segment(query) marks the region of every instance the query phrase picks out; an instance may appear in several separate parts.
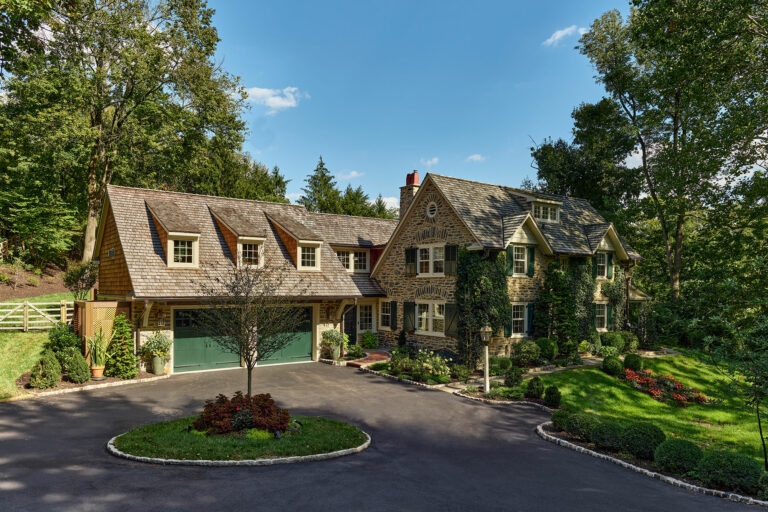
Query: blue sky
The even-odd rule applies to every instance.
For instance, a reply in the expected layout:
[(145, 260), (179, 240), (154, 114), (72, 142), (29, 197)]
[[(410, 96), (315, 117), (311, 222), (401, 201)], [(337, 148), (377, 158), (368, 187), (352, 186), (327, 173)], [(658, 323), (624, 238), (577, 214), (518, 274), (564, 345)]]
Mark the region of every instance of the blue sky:
[(532, 139), (540, 143), (546, 136), (570, 138), (571, 110), (582, 101), (594, 101), (602, 97), (602, 88), (594, 82), (591, 64), (574, 49), (580, 32), (602, 13), (615, 7), (627, 12), (627, 2), (589, 1), (532, 2), (528, 1), (472, 2), (425, 1), (351, 2), (240, 2), (210, 0), (221, 39), (218, 56), (226, 70), (240, 77), (249, 94), (249, 136), (244, 148), (267, 166), (277, 165), (290, 181), (287, 192), (295, 199), (321, 154), (342, 187), (362, 185), (368, 194), (396, 198), (409, 170), (418, 169), (423, 178), (428, 170), (463, 178), (517, 186), (525, 175), (535, 176), (530, 154)]

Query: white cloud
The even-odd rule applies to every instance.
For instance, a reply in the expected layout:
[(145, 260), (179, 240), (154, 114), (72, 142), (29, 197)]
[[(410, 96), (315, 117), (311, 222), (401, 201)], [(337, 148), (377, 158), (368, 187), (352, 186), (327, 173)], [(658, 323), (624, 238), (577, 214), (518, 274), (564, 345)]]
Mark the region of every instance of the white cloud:
[(420, 161), (427, 169), (431, 168), (438, 164), (439, 160), (437, 156), (432, 158), (428, 159), (421, 158)]
[(388, 208), (395, 208), (395, 209), (399, 208), (399, 198), (395, 197), (381, 197)]
[(295, 203), (296, 202), (301, 198), (303, 194), (299, 193), (286, 193), (286, 198), (290, 201)]
[(309, 94), (299, 91), (298, 87), (286, 87), (282, 89), (270, 89), (266, 88), (252, 87), (247, 90), (247, 100), (268, 107), (267, 115), (273, 115), (282, 110), (297, 107), (301, 99), (309, 98)]
[(481, 154), (477, 153), (475, 154), (469, 155), (466, 159), (467, 162), (484, 162), (486, 158)]
[(642, 166), (642, 153), (640, 149), (636, 149), (625, 158), (623, 165), (629, 168), (637, 168)]
[(351, 170), (347, 172), (339, 175), (340, 180), (350, 180), (356, 178), (363, 177), (364, 173), (356, 171), (357, 170)]
[(561, 40), (572, 35), (577, 34), (582, 35), (587, 32), (587, 29), (583, 27), (579, 27), (576, 25), (571, 25), (571, 26), (555, 31), (549, 38), (542, 42), (542, 46), (557, 46)]

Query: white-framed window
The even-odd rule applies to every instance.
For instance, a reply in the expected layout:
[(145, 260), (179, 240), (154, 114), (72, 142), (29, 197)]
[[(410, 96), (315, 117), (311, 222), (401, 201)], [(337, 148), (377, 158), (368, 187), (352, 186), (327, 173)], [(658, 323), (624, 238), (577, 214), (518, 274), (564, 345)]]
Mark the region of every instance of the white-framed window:
[(353, 263), (355, 272), (368, 272), (369, 268), (369, 255), (368, 251), (354, 251), (354, 261)]
[(545, 222), (559, 222), (559, 209), (557, 206), (534, 204), (533, 208), (534, 216), (537, 220)]
[(436, 302), (418, 302), (416, 305), (416, 333), (420, 334), (438, 336), (444, 336), (445, 324), (445, 304)]
[(345, 250), (335, 250), (337, 256), (343, 267), (347, 270), (351, 270), (351, 263), (350, 252)]
[(380, 304), (379, 327), (383, 329), (390, 329), (391, 323), (391, 302), (387, 301), (381, 301)]
[(607, 254), (603, 252), (600, 252), (595, 255), (596, 259), (597, 273), (597, 278), (607, 278)]
[(171, 234), (167, 240), (168, 248), (168, 267), (173, 268), (197, 268), (199, 261), (199, 236), (195, 235)]
[(320, 270), (320, 244), (300, 244), (298, 247), (298, 270)]
[(424, 246), (418, 248), (418, 274), (421, 276), (440, 276), (444, 274), (445, 254), (445, 246), (441, 244), (441, 245)]
[(349, 272), (366, 273), (370, 271), (370, 254), (368, 250), (359, 250), (335, 249), (336, 254), (343, 267)]
[(524, 336), (527, 330), (526, 304), (513, 304), (512, 307), (511, 333), (513, 337), (520, 337)]
[(183, 240), (177, 239), (173, 241), (173, 262), (179, 264), (193, 264), (193, 240)]
[(602, 303), (596, 303), (595, 306), (595, 325), (596, 329), (601, 330), (607, 330), (607, 310), (608, 304)]
[(513, 246), (513, 271), (515, 275), (526, 275), (527, 271), (527, 247), (523, 246)]
[(358, 315), (359, 329), (361, 332), (366, 331), (373, 331), (374, 324), (373, 319), (373, 305), (368, 304), (358, 305)]
[(238, 238), (237, 247), (237, 265), (243, 267), (264, 267), (264, 240), (257, 238)]

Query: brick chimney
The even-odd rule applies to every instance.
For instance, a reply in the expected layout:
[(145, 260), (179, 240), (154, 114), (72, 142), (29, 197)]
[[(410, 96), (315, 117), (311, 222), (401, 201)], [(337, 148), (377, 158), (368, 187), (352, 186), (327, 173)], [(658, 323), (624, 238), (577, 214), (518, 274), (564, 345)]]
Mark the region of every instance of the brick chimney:
[(405, 213), (410, 205), (419, 188), (419, 175), (417, 169), (412, 172), (407, 174), (406, 181), (406, 185), (400, 188), (400, 211), (399, 215), (400, 219), (404, 218)]

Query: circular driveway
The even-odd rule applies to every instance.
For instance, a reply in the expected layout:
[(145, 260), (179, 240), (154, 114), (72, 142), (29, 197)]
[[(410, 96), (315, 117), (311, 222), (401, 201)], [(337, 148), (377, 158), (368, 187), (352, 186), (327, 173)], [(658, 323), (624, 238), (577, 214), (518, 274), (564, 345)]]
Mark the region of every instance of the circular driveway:
[(747, 506), (684, 491), (615, 466), (539, 440), (533, 428), (548, 417), (534, 408), (491, 406), (462, 400), (447, 393), (406, 385), (347, 368), (310, 363), (259, 368), (254, 371), (254, 392), (268, 392), (293, 413), (324, 416), (352, 422), (373, 436), (372, 446), (363, 453), (328, 461), (270, 467), (211, 468), (146, 465), (112, 457), (105, 451), (106, 440), (141, 424), (198, 413), (205, 399), (244, 388), (246, 373), (241, 369), (174, 376), (166, 380), (40, 399), (0, 404), (0, 510), (384, 510), (627, 511), (672, 510), (676, 512), (746, 510)]

